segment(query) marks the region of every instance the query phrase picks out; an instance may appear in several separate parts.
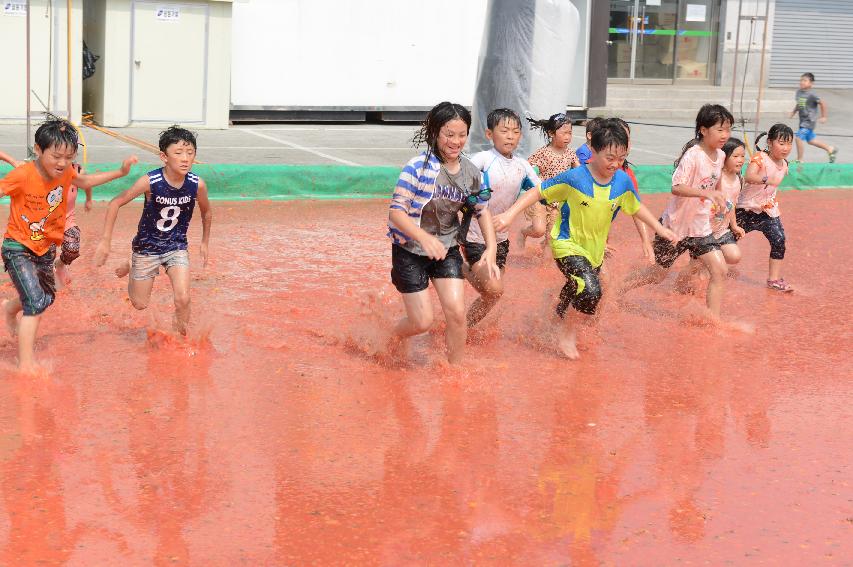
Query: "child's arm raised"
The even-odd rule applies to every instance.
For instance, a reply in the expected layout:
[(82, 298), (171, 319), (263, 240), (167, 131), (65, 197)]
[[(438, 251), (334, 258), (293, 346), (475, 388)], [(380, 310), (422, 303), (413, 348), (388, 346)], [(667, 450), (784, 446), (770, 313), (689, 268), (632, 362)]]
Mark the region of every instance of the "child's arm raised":
[(0, 151), (0, 161), (3, 161), (9, 164), (13, 167), (17, 167), (22, 164), (9, 155), (4, 152)]
[(128, 174), (132, 165), (138, 163), (138, 159), (135, 155), (127, 158), (123, 161), (120, 169), (111, 171), (88, 174), (77, 174), (72, 181), (77, 187), (86, 190), (96, 186), (104, 184), (124, 176)]
[(662, 226), (645, 205), (640, 204), (639, 208), (633, 216), (649, 226), (652, 230), (663, 238), (673, 243), (674, 244), (680, 241), (673, 231)]
[(766, 157), (757, 151), (753, 158), (751, 159), (744, 177), (744, 182), (752, 184), (767, 184), (769, 180), (764, 171), (763, 159)]
[(115, 197), (110, 201), (105, 218), (104, 227), (101, 241), (99, 243), (94, 256), (94, 261), (96, 266), (103, 266), (109, 253), (112, 235), (119, 209), (126, 204), (149, 190), (149, 179), (147, 175), (139, 178), (131, 187)]
[(203, 261), (203, 266), (207, 266), (208, 260), (208, 248), (212, 218), (212, 212), (208, 197), (208, 190), (205, 182), (200, 179), (197, 195), (197, 199), (200, 210), (202, 214), (202, 228), (203, 226), (202, 241), (200, 247), (200, 251)]

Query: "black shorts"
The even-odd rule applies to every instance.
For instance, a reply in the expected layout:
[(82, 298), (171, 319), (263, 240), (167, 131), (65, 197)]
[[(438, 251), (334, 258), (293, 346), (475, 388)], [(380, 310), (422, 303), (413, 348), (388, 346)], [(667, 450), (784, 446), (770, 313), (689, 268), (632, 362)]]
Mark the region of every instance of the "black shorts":
[[(486, 245), (472, 242), (465, 242), (463, 245), (465, 258), (470, 267), (481, 259), (486, 249)], [(510, 247), (509, 239), (497, 244), (496, 251), (496, 265), (501, 269), (505, 268)]]
[(657, 235), (654, 236), (653, 247), (656, 263), (665, 268), (670, 268), (679, 256), (685, 251), (689, 251), (690, 257), (696, 259), (705, 254), (720, 249), (720, 245), (712, 234), (702, 237), (685, 237), (674, 245), (669, 241)]
[(454, 246), (448, 249), (446, 257), (442, 260), (433, 260), (426, 256), (419, 255), (408, 251), (395, 243), (392, 247), (392, 263), (391, 278), (394, 285), (400, 293), (415, 293), (427, 289), (430, 278), (448, 278), (463, 279), (462, 268), (462, 257), (458, 246)]
[(732, 244), (737, 244), (737, 240), (732, 232), (729, 230), (718, 238), (715, 239), (720, 246)]

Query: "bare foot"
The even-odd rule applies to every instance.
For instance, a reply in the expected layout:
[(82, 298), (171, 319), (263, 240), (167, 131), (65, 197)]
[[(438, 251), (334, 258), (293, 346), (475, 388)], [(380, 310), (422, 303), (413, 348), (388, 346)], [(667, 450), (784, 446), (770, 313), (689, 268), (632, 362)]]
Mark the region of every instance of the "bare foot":
[(3, 313), (5, 317), (6, 326), (11, 336), (17, 336), (17, 310), (13, 311), (11, 308), (11, 300), (3, 300), (2, 303)]
[(579, 360), (580, 354), (577, 348), (576, 339), (576, 332), (574, 328), (568, 328), (562, 323), (558, 332), (558, 346), (560, 353), (570, 360)]
[(118, 278), (122, 278), (128, 275), (130, 271), (130, 261), (123, 261), (115, 270), (115, 274)]
[(64, 264), (61, 260), (57, 259), (54, 265), (56, 277), (56, 286), (57, 290), (61, 289), (71, 283), (70, 266)]

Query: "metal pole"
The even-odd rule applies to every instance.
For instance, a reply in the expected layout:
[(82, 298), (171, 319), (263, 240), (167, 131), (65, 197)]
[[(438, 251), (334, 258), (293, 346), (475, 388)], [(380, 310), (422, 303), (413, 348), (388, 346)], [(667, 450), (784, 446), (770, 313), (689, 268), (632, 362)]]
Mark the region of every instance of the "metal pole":
[(72, 0), (67, 0), (67, 31), (66, 29), (67, 38), (67, 117), (69, 121), (72, 121), (72, 42), (71, 36), (72, 32)]
[(742, 0), (739, 0), (738, 7), (737, 26), (735, 43), (734, 60), (732, 71), (732, 85), (729, 110), (734, 110), (734, 104), (736, 88), (739, 50), (739, 44), (742, 10)]
[(762, 46), (758, 93), (756, 114), (755, 117), (755, 129), (754, 134), (757, 135), (759, 127), (761, 108), (761, 101), (763, 93), (765, 77), (764, 75), (766, 54), (767, 37), (768, 33), (769, 13), (770, 0), (766, 0), (766, 4), (764, 20), (763, 42)]
[(26, 139), (27, 157), (29, 158), (32, 153), (32, 149), (30, 145), (32, 139), (31, 134), (31, 119), (30, 115), (31, 107), (30, 97), (31, 89), (30, 64), (30, 7), (30, 0), (27, 0), (26, 5), (26, 82)]

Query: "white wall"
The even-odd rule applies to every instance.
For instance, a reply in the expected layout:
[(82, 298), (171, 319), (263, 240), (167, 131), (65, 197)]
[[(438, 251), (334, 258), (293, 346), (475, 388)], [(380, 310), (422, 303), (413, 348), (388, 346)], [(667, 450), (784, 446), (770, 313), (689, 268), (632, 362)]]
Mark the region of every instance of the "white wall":
[(333, 108), (340, 107), (360, 109), (428, 108), (445, 99), (468, 105), (473, 104), (476, 70), (487, 0), (431, 0), (427, 2), (410, 0), (246, 0), (233, 5), (233, 70), (231, 84), (231, 102), (234, 108)]
[[(132, 14), (132, 0), (88, 0), (87, 10), (99, 11), (92, 23), (102, 26), (103, 46), (100, 52), (95, 53), (102, 57), (97, 66), (103, 84), (95, 83), (87, 85), (87, 101), (91, 101), (95, 122), (106, 127), (124, 127), (133, 124), (131, 120)], [(209, 4), (209, 16), (206, 103), (206, 113), (203, 124), (193, 124), (193, 127), (227, 128), (229, 123), (231, 8), (231, 0), (164, 0), (163, 5)], [(177, 61), (180, 53), (180, 38), (156, 37), (149, 41), (174, 41)], [(144, 123), (155, 127), (168, 125), (176, 121), (166, 118), (160, 123)], [(181, 60), (178, 65), (194, 63)], [(168, 109), (164, 109), (164, 114), (168, 115)]]
[[(38, 121), (45, 108), (39, 98), (52, 111), (63, 116), (68, 114), (67, 79), (67, 29), (66, 2), (59, 0), (31, 0), (31, 59), (30, 64), (31, 88), (36, 94), (30, 96), (31, 110), (34, 121)], [(0, 2), (0, 53), (4, 53), (4, 86), (0, 91), (0, 121), (8, 123), (20, 123), (26, 121), (26, 17), (22, 15), (10, 15), (5, 12), (5, 6), (11, 2)], [(71, 66), (71, 118), (75, 123), (80, 121), (82, 68), (82, 4), (78, 1), (72, 5)], [(24, 0), (12, 3), (25, 4)]]

